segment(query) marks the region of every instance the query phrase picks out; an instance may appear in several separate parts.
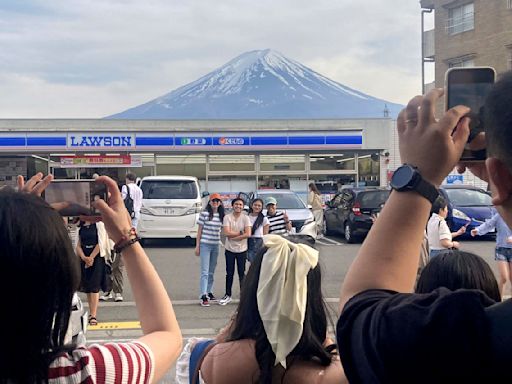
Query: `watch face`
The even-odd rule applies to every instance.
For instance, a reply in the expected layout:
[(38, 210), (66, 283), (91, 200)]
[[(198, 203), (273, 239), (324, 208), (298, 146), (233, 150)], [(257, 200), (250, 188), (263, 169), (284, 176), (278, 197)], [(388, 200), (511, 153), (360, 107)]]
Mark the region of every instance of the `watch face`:
[(392, 177), (392, 187), (396, 189), (400, 189), (405, 187), (409, 184), (412, 179), (414, 173), (414, 169), (408, 165), (404, 165), (404, 166), (399, 167), (394, 173)]

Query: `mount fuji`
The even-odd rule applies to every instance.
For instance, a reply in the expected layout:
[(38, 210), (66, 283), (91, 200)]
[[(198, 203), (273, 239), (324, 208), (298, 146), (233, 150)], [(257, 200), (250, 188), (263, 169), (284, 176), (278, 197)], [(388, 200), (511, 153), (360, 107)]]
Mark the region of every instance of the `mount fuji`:
[(287, 58), (275, 51), (267, 49), (247, 52), (233, 59), (223, 66), (197, 80), (146, 103), (107, 117), (109, 119), (318, 119), (341, 118), (374, 118), (383, 117), (385, 108), (390, 116), (395, 118), (402, 106), (357, 91), (332, 80), (293, 60)]

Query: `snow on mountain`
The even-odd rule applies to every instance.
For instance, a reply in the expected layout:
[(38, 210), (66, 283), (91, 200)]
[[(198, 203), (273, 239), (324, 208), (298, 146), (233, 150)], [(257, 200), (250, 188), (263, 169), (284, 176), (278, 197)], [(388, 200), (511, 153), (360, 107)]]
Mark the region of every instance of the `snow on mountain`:
[(247, 52), (237, 57), (218, 69), (194, 81), (158, 98), (120, 113), (107, 117), (115, 119), (306, 119), (329, 118), (362, 118), (383, 117), (385, 107), (389, 110), (389, 116), (396, 116), (403, 106), (370, 96), (331, 80), (295, 61), (287, 58), (275, 51), (268, 49)]

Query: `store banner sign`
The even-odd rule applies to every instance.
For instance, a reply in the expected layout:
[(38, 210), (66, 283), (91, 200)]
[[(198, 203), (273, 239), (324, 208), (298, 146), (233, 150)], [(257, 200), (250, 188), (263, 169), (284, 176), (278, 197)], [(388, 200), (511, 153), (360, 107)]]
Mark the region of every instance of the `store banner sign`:
[(135, 147), (135, 134), (88, 134), (74, 133), (72, 134), (68, 134), (68, 139), (67, 143), (69, 148), (128, 148)]
[(225, 136), (221, 137), (214, 137), (213, 140), (213, 145), (218, 146), (246, 146), (250, 145), (250, 138), (248, 137), (238, 137)]
[(60, 162), (61, 168), (89, 168), (130, 167), (142, 167), (142, 156), (124, 155), (100, 155), (98, 156), (64, 156), (60, 158)]

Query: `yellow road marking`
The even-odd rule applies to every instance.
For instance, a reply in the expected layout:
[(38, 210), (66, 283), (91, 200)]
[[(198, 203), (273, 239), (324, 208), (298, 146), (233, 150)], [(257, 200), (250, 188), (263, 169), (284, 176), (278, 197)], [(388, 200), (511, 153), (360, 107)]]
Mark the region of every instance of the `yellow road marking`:
[(99, 321), (97, 325), (89, 325), (87, 329), (88, 330), (110, 330), (133, 329), (139, 329), (141, 328), (140, 323), (139, 321), (127, 321), (125, 322), (100, 322)]

